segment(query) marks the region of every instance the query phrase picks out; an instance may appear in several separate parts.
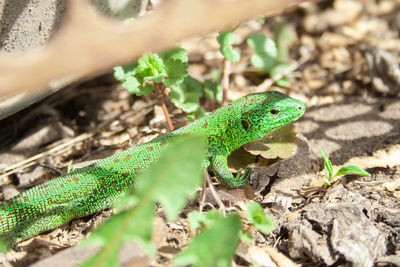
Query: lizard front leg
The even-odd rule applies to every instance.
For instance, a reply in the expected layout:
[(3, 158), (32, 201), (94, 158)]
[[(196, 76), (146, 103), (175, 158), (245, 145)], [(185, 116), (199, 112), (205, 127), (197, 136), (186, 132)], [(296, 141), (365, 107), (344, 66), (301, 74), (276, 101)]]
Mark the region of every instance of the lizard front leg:
[(238, 188), (249, 184), (250, 178), (251, 175), (253, 171), (251, 167), (246, 167), (243, 173), (240, 169), (239, 171), (236, 176), (236, 177), (229, 171), (227, 163), (227, 157), (222, 155), (216, 155), (211, 158), (211, 163), (215, 174), (219, 181), (230, 188)]

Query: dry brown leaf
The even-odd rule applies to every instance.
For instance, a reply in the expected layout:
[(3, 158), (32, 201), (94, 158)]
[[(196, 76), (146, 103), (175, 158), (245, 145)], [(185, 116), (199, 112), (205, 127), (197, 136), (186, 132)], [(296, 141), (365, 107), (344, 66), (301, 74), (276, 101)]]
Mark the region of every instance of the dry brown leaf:
[(259, 140), (244, 145), (244, 149), (248, 152), (254, 155), (259, 155), (267, 159), (274, 159), (278, 157), (284, 159), (291, 157), (296, 149), (296, 134), (293, 125), (288, 125), (286, 126), (274, 131), (268, 135)]
[(366, 157), (359, 157), (353, 158), (348, 161), (344, 165), (352, 164), (360, 166), (362, 168), (373, 168), (380, 167), (387, 168), (387, 167), (391, 168), (395, 166), (400, 165), (400, 145), (396, 144), (384, 149), (376, 151), (372, 156)]
[(278, 267), (297, 267), (302, 265), (300, 265), (295, 263), (289, 258), (283, 254), (279, 252), (274, 248), (269, 246), (265, 246), (263, 249), (267, 252), (271, 259), (276, 263)]
[(383, 183), (382, 186), (387, 190), (391, 192), (395, 192), (398, 189), (400, 189), (400, 179), (395, 179), (395, 180), (388, 182)]

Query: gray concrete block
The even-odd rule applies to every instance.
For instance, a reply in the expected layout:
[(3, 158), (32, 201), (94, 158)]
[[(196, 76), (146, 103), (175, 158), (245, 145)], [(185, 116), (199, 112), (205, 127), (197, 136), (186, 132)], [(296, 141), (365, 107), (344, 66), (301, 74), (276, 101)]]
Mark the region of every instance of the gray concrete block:
[[(67, 1), (63, 0), (0, 0), (0, 49), (9, 52), (18, 52), (23, 51), (43, 45), (57, 29), (62, 21), (62, 18), (65, 13)], [(149, 0), (92, 0), (92, 4), (102, 13), (108, 16), (120, 19), (131, 17), (135, 17), (139, 14), (141, 10), (145, 10)]]

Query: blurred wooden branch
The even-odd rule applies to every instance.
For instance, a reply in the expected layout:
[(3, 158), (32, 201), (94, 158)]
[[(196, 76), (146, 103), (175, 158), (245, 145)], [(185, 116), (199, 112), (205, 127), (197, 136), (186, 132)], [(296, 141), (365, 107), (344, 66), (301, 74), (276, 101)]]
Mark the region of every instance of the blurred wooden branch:
[(120, 22), (111, 20), (98, 14), (90, 5), (89, 1), (75, 0), (68, 0), (67, 13), (60, 28), (47, 45), (19, 55), (0, 53), (0, 103), (22, 94), (40, 94), (57, 87), (64, 81), (87, 78), (108, 70), (114, 66), (123, 64), (136, 59), (145, 52), (166, 49), (184, 38), (225, 28), (236, 23), (261, 14), (266, 15), (279, 13), (288, 8), (304, 0), (169, 0), (157, 10), (150, 15), (138, 19), (128, 27)]

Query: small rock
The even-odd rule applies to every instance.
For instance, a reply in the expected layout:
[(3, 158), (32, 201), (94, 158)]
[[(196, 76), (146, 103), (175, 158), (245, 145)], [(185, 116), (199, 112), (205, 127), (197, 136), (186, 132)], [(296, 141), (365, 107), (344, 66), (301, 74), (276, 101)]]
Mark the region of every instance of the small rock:
[(368, 65), (370, 73), (372, 80), (373, 88), (380, 93), (389, 94), (393, 95), (399, 93), (400, 89), (400, 70), (399, 65), (396, 58), (390, 53), (384, 50), (378, 49), (372, 49), (368, 48), (364, 50), (364, 54), (367, 60)]
[[(289, 240), (289, 251), (293, 257), (302, 258), (298, 251), (303, 251), (305, 255), (328, 265), (332, 264), (337, 260), (342, 257), (353, 264), (353, 266), (372, 266), (377, 258), (384, 255), (386, 249), (385, 238), (376, 227), (371, 216), (371, 204), (369, 200), (358, 194), (350, 192), (341, 185), (340, 185), (328, 191), (324, 198), (323, 204), (317, 203), (313, 203), (307, 206), (301, 222), (295, 223), (288, 228), (292, 230)], [(328, 250), (329, 254), (325, 251)]]

